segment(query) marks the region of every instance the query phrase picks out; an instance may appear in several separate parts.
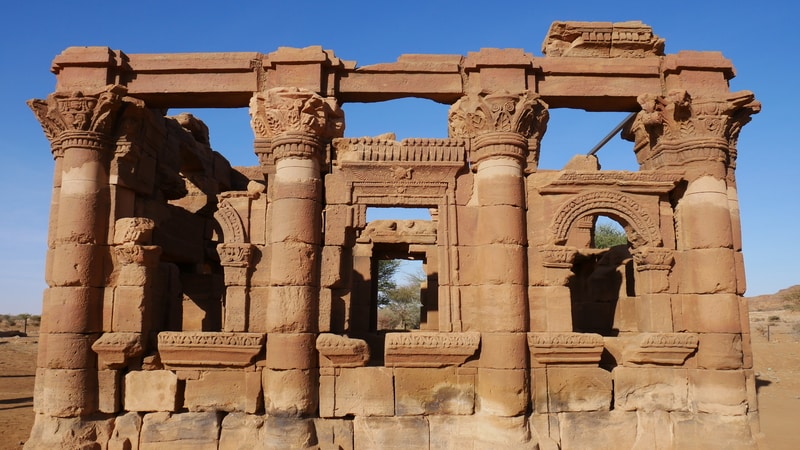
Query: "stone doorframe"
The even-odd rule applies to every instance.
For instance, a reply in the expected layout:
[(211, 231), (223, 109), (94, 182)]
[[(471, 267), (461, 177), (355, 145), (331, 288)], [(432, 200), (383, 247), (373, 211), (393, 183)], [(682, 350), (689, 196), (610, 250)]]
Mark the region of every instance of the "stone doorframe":
[[(326, 222), (325, 245), (353, 249), (356, 234), (366, 227), (366, 207), (419, 207), (436, 208), (438, 212), (437, 232), (439, 287), (439, 322), (431, 327), (441, 332), (462, 331), (458, 291), (452, 288), (457, 272), (457, 255), (454, 247), (458, 245), (455, 192), (457, 175), (468, 170), (466, 158), (468, 144), (462, 139), (408, 139), (398, 142), (393, 136), (372, 138), (340, 138), (333, 141), (333, 164), (331, 173), (326, 176)], [(349, 225), (343, 237), (337, 229), (344, 221)]]

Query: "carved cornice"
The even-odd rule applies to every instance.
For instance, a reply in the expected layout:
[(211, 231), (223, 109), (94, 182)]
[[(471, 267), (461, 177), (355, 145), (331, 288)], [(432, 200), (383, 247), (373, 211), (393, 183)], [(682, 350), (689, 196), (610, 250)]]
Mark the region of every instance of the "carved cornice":
[(321, 365), (331, 365), (337, 367), (360, 367), (365, 365), (369, 361), (370, 355), (369, 348), (366, 341), (328, 333), (324, 333), (319, 335), (316, 341), (316, 348), (322, 357), (321, 360)]
[(589, 333), (528, 333), (527, 337), (533, 366), (564, 365), (579, 365), (588, 364), (595, 365), (599, 363), (604, 346), (604, 341), (602, 335)]
[(474, 332), (454, 333), (412, 332), (410, 333), (387, 333), (385, 344), (385, 365), (399, 367), (438, 367), (463, 364), (468, 358), (475, 354), (480, 344), (480, 333)]
[(554, 22), (551, 26), (547, 36), (542, 46), (542, 53), (550, 57), (635, 57), (664, 56), (664, 40), (653, 34), (651, 27), (637, 21), (615, 23), (605, 22)]
[(33, 111), (40, 123), (46, 136), (50, 142), (55, 155), (65, 148), (78, 147), (101, 150), (109, 147), (116, 113), (122, 104), (122, 99), (127, 90), (123, 86), (115, 85), (109, 85), (102, 91), (86, 95), (80, 91), (71, 93), (57, 92), (48, 96), (46, 100), (35, 99), (28, 101), (28, 105)]
[(243, 367), (251, 364), (253, 360), (262, 350), (266, 338), (264, 334), (258, 333), (205, 332), (159, 332), (158, 337), (158, 349), (162, 363), (167, 367)]
[(634, 141), (638, 161), (644, 169), (657, 168), (669, 166), (679, 166), (689, 162), (715, 160), (731, 165), (735, 164), (737, 140), (742, 126), (751, 121), (751, 115), (760, 112), (761, 104), (754, 99), (753, 92), (741, 91), (725, 97), (693, 98), (686, 91), (675, 90), (664, 96), (644, 94), (637, 98), (642, 108), (625, 136)]
[(644, 333), (633, 338), (625, 347), (623, 354), (623, 364), (628, 365), (682, 365), (688, 356), (696, 350), (699, 344), (699, 340), (697, 334), (683, 333)]

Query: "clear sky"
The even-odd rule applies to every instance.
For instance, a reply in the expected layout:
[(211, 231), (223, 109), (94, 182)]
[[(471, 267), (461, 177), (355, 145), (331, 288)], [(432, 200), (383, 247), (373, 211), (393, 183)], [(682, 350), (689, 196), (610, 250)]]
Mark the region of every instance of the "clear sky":
[[(331, 50), (341, 59), (357, 61), (360, 66), (396, 60), (403, 53), (466, 54), (486, 47), (523, 48), (537, 57), (550, 23), (555, 20), (614, 21), (639, 20), (651, 26), (655, 33), (666, 40), (666, 53), (688, 50), (721, 51), (736, 67), (737, 77), (731, 81), (731, 90), (752, 90), (764, 108), (741, 132), (737, 175), (743, 226), (748, 295), (766, 294), (800, 283), (800, 240), (796, 234), (800, 220), (800, 154), (795, 136), (798, 114), (788, 111), (799, 104), (796, 83), (798, 69), (796, 21), (800, 8), (796, 2), (771, 0), (757, 2), (704, 0), (700, 1), (462, 1), (412, 0), (394, 1), (226, 1), (29, 1), (3, 6), (0, 19), (0, 189), (6, 201), (0, 217), (0, 313), (40, 313), (53, 162), (46, 139), (25, 101), (31, 98), (43, 98), (53, 91), (56, 79), (49, 71), (52, 58), (68, 46), (106, 46), (129, 53), (252, 51), (268, 53), (281, 46), (300, 47), (319, 45)], [(383, 104), (344, 105), (348, 136), (372, 135), (393, 131), (400, 137), (445, 137), (447, 106), (414, 99)], [(554, 110), (543, 146), (540, 168), (559, 169), (572, 155), (590, 150), (625, 114), (590, 114), (580, 111)], [(210, 125), (212, 146), (238, 165), (256, 165), (246, 109), (194, 112)], [(631, 145), (618, 138), (598, 154), (604, 168), (635, 169)]]

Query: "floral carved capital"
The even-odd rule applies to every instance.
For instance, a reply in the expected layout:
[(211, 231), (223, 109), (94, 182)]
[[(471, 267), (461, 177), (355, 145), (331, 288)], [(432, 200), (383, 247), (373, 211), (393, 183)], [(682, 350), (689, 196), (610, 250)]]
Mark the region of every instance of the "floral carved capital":
[(517, 133), (528, 139), (540, 139), (545, 131), (549, 115), (546, 104), (540, 98), (538, 94), (529, 91), (518, 94), (503, 93), (474, 95), (468, 95), (462, 98), (451, 107), (448, 115), (449, 123), (449, 136), (457, 138), (471, 138), (485, 132), (506, 132)]
[(95, 141), (106, 139), (110, 139), (116, 113), (122, 105), (122, 99), (126, 92), (126, 88), (118, 85), (109, 85), (102, 91), (90, 94), (85, 94), (79, 91), (70, 93), (58, 92), (51, 94), (44, 100), (36, 99), (28, 101), (28, 105), (33, 111), (40, 123), (46, 136), (55, 149), (62, 147), (63, 141), (74, 140), (79, 145), (90, 145)]
[[(642, 108), (627, 132), (627, 138), (635, 142), (635, 149), (640, 163), (647, 169), (649, 164), (655, 161), (657, 166), (670, 165), (678, 165), (694, 159), (720, 159), (733, 164), (736, 156), (736, 145), (741, 127), (751, 120), (751, 116), (759, 112), (762, 104), (756, 101), (752, 92), (744, 91), (733, 93), (726, 97), (693, 98), (689, 93), (683, 90), (673, 90), (665, 96), (643, 94), (637, 99)], [(702, 150), (699, 155), (679, 154), (685, 150), (698, 150)]]
[(331, 139), (343, 136), (344, 126), (344, 118), (343, 113), (333, 98), (324, 98), (309, 90), (291, 87), (277, 87), (262, 93), (258, 93), (251, 98), (250, 107), (251, 124), (256, 138), (271, 139), (285, 133), (295, 133), (312, 135), (324, 139)]

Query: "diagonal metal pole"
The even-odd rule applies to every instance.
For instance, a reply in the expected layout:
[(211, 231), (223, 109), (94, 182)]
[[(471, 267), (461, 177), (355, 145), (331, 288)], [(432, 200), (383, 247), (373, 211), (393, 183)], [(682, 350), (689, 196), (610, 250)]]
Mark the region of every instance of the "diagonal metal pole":
[(622, 130), (625, 125), (635, 117), (637, 112), (631, 113), (610, 132), (596, 145), (586, 154), (589, 155), (594, 155), (618, 133)]

